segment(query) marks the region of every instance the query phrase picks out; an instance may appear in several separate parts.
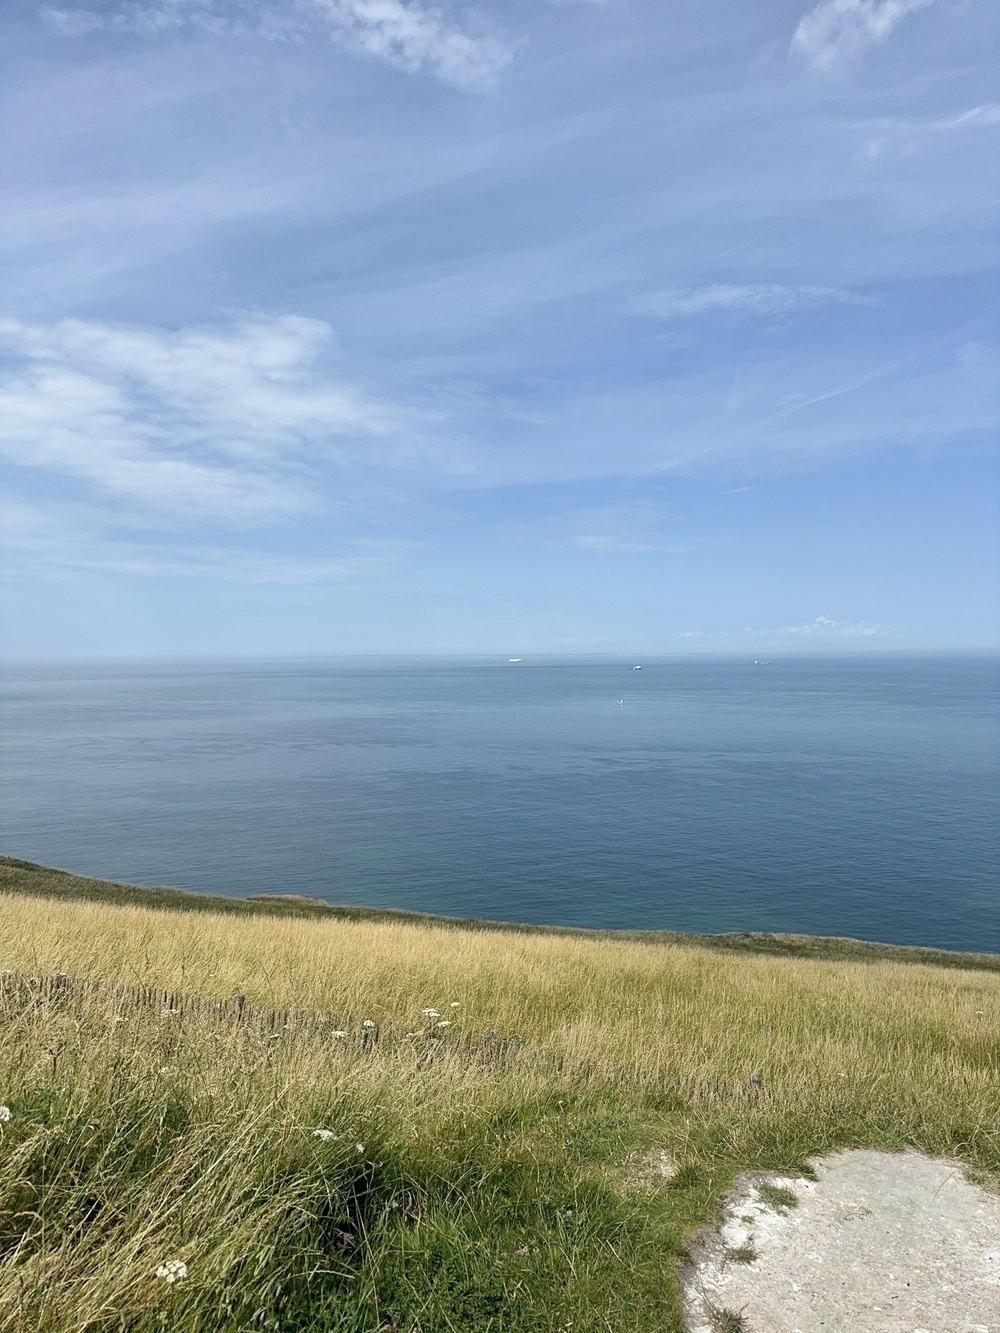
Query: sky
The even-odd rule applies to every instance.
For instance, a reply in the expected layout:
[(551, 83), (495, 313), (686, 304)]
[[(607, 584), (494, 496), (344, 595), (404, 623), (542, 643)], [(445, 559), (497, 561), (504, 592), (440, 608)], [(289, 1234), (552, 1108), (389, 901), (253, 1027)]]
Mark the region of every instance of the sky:
[(994, 650), (1000, 647), (998, 230), (1000, 113), (994, 0), (493, 0), (467, 4), (411, 0), (7, 0), (0, 15), (0, 471), (0, 650), (8, 659), (399, 653), (739, 653)]

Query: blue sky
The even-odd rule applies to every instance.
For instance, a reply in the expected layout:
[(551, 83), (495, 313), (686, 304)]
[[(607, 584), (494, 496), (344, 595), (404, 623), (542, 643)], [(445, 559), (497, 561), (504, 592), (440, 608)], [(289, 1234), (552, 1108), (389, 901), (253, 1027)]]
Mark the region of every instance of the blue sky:
[(36, 5), (13, 0), (3, 10), (0, 350), (4, 651), (9, 657), (380, 652), (749, 652), (996, 648), (998, 644), (998, 153), (997, 12), (992, 0), (546, 0), (427, 5), (417, 0), (93, 0)]

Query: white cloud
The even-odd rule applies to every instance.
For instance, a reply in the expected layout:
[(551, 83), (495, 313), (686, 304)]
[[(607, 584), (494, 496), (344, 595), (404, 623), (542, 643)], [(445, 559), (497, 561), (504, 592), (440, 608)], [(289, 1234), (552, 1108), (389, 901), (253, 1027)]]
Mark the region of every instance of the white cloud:
[(689, 290), (671, 290), (651, 293), (640, 299), (637, 306), (642, 313), (662, 318), (671, 318), (720, 310), (730, 310), (761, 314), (784, 313), (797, 309), (830, 303), (851, 304), (867, 304), (867, 299), (839, 289), (816, 286), (802, 286), (790, 287), (773, 284), (741, 285), (713, 284)]
[(783, 627), (775, 631), (765, 631), (765, 633), (802, 636), (845, 636), (872, 637), (887, 632), (883, 625), (863, 621), (850, 625), (821, 615), (803, 625)]
[(267, 5), (266, 0), (247, 0), (238, 6), (221, 0), (128, 0), (108, 9), (44, 7), (42, 13), (49, 25), (65, 36), (76, 37), (98, 30), (129, 31), (152, 37), (185, 28), (198, 28), (215, 34), (253, 34), (271, 40), (290, 40), (324, 31), (343, 47), (371, 54), (408, 73), (427, 71), (463, 90), (474, 91), (491, 86), (502, 69), (510, 62), (511, 52), (502, 42), (489, 36), (471, 35), (449, 22), (439, 9), (426, 7), (414, 0), (304, 0), (279, 8)]
[(259, 522), (306, 510), (314, 504), (313, 466), (320, 462), (384, 461), (392, 455), (406, 418), (325, 375), (320, 361), (332, 342), (330, 327), (318, 320), (286, 316), (249, 318), (221, 329), (195, 327), (177, 331), (69, 320), (42, 327), (0, 319), (0, 454), (21, 468), (40, 469), (83, 484), (92, 493), (126, 503), (127, 509), (185, 521)]
[(906, 15), (930, 6), (935, 0), (824, 0), (801, 19), (792, 38), (790, 51), (820, 68), (828, 68), (859, 53), (872, 43), (884, 40)]
[(429, 68), (445, 81), (469, 90), (489, 85), (511, 58), (509, 51), (494, 39), (472, 37), (448, 25), (437, 10), (395, 0), (311, 0), (312, 6), (344, 40), (409, 72)]

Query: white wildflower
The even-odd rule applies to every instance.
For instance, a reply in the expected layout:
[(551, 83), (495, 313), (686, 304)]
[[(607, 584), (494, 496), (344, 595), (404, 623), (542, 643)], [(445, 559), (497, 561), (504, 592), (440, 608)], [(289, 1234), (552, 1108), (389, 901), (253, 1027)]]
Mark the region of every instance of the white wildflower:
[(450, 1008), (455, 1008), (460, 1007), (460, 1002), (454, 1001), (450, 1003)]
[(441, 1017), (440, 1012), (433, 1008), (426, 1008), (422, 1010), (422, 1014), (427, 1017), (436, 1019)]
[(12, 1112), (8, 1105), (0, 1105), (0, 1123), (6, 1123), (12, 1120)]
[(361, 1026), (366, 1029), (373, 1029), (376, 1025), (374, 1021), (369, 1019), (363, 1021)]
[(336, 1137), (335, 1133), (331, 1130), (324, 1128), (318, 1128), (313, 1131), (313, 1137), (325, 1142), (330, 1140)]
[(169, 1066), (162, 1066), (164, 1067), (159, 1067), (158, 1072), (161, 1075), (168, 1075), (172, 1072)]
[(331, 1034), (332, 1038), (341, 1039), (346, 1038), (349, 1034), (343, 1030), (334, 1030)]
[(186, 1263), (178, 1259), (167, 1260), (156, 1269), (156, 1276), (170, 1284), (187, 1277), (188, 1271)]
[(446, 1028), (451, 1025), (451, 1020), (443, 1020), (436, 1023), (435, 1026), (438, 1028)]
[(364, 1145), (359, 1142), (354, 1145), (356, 1153), (363, 1154), (365, 1150)]

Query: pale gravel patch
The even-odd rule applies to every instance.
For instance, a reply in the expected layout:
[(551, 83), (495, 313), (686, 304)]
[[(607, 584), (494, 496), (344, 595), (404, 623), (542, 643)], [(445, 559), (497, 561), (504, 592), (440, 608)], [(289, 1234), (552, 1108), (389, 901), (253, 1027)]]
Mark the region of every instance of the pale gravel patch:
[(652, 1190), (670, 1183), (677, 1174), (678, 1164), (663, 1150), (631, 1155), (625, 1162), (625, 1173), (619, 1183), (627, 1190)]
[[(1000, 1333), (1000, 1198), (967, 1181), (961, 1164), (918, 1154), (853, 1150), (811, 1161), (816, 1180), (765, 1174), (742, 1177), (728, 1199), (720, 1228), (699, 1236), (683, 1281), (686, 1333), (715, 1333), (720, 1326), (712, 1311), (724, 1311), (741, 1316), (746, 1333)], [(761, 1184), (790, 1189), (798, 1201), (794, 1207), (775, 1209), (758, 1192)], [(731, 1252), (749, 1248), (757, 1256), (749, 1263), (734, 1261)]]

